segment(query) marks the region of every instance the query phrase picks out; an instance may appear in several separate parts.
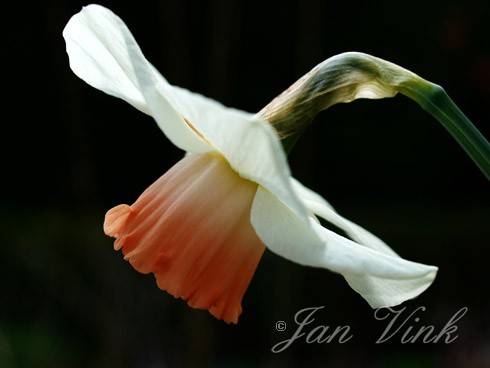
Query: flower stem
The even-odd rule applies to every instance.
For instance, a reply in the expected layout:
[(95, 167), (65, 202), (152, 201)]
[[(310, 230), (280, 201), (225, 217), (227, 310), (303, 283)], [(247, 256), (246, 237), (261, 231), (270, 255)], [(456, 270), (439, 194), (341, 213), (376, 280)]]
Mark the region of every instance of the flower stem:
[(420, 86), (406, 86), (405, 90), (402, 88), (400, 92), (415, 101), (425, 110), (441, 123), (461, 146), (480, 169), (489, 181), (490, 179), (490, 144), (481, 133), (458, 107), (449, 96), (442, 87), (430, 82), (424, 81), (428, 84)]
[(490, 144), (441, 87), (420, 77), (412, 72), (388, 61), (367, 54), (356, 52), (346, 52), (332, 57), (319, 64), (261, 110), (258, 114), (270, 122), (275, 128), (283, 142), (284, 150), (289, 153), (298, 139), (317, 113), (337, 103), (347, 103), (359, 98), (377, 99), (391, 97), (400, 93), (412, 99), (439, 121), (462, 147), (490, 181)]

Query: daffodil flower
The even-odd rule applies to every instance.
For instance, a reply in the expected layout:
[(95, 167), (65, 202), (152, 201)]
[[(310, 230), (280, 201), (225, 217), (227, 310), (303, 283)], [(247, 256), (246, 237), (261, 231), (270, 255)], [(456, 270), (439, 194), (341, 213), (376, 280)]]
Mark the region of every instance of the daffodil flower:
[[(108, 211), (104, 223), (104, 233), (115, 238), (114, 249), (121, 249), (125, 259), (140, 273), (154, 273), (158, 287), (185, 301), (192, 307), (209, 310), (212, 315), (229, 323), (236, 323), (242, 311), (241, 302), (265, 248), (287, 259), (302, 265), (325, 268), (342, 275), (351, 287), (363, 297), (373, 308), (397, 305), (420, 294), (429, 287), (436, 275), (437, 267), (408, 261), (399, 256), (380, 239), (337, 213), (321, 196), (306, 188), (292, 177), (278, 132), (267, 118), (278, 109), (278, 101), (274, 102), (260, 114), (252, 114), (226, 107), (215, 101), (170, 84), (146, 59), (124, 22), (109, 10), (97, 5), (89, 5), (71, 18), (63, 32), (71, 67), (75, 74), (90, 85), (108, 94), (122, 99), (153, 118), (170, 141), (187, 154), (154, 183), (131, 205), (121, 204)], [(344, 83), (333, 98), (338, 102), (360, 97), (381, 97), (395, 92), (371, 81), (359, 80), (355, 88)], [(316, 216), (331, 222), (344, 231), (352, 241), (321, 226)], [(293, 128), (288, 124), (282, 132), (287, 132)], [(297, 96), (290, 91), (287, 96)]]

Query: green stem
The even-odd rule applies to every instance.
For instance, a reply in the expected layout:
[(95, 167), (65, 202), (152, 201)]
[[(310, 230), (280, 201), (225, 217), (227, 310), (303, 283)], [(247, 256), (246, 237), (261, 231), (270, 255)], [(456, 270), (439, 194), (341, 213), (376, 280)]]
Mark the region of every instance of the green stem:
[(441, 123), (461, 146), (490, 181), (490, 144), (441, 87), (418, 76), (410, 71), (390, 62), (370, 55), (357, 52), (346, 52), (332, 57), (319, 64), (261, 110), (258, 114), (270, 122), (275, 128), (283, 142), (284, 149), (288, 154), (303, 131), (318, 113), (337, 103), (350, 102), (361, 97), (375, 99), (391, 97), (401, 93), (415, 101)]
[(441, 86), (425, 81), (427, 84), (423, 86), (417, 85), (412, 86), (408, 85), (400, 89), (401, 93), (412, 99), (441, 123), (461, 146), (480, 169), (489, 181), (490, 179), (490, 144), (480, 132), (458, 107)]

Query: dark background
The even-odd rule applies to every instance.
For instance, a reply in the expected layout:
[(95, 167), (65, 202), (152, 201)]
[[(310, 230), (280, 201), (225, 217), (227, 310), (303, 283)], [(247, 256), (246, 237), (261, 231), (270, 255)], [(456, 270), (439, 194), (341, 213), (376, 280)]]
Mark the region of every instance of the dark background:
[[(489, 233), (489, 183), (445, 130), (432, 118), (406, 97), (375, 101), (363, 100), (335, 106), (319, 115), (292, 152), (289, 158), (294, 175), (330, 200), (343, 215), (373, 231), (406, 258), (441, 267), (434, 285), (416, 300), (405, 303), (409, 312), (422, 305), (428, 307), (419, 324), (443, 326), (458, 309), (466, 306), (470, 309), (459, 323), (459, 338), (453, 343), (400, 345), (399, 337), (381, 346), (374, 343), (386, 324), (374, 319), (372, 310), (339, 276), (324, 270), (305, 268), (266, 252), (244, 299), (244, 312), (237, 327), (213, 319), (207, 312), (193, 310), (156, 288), (152, 277), (136, 273), (112, 248), (112, 241), (101, 232), (105, 211), (118, 203), (130, 203), (183, 155), (161, 133), (153, 121), (120, 100), (107, 96), (83, 83), (70, 71), (61, 32), (69, 17), (79, 11), (84, 2), (74, 1), (19, 2), (2, 8), (3, 91), (2, 178), (0, 213), (0, 367), (160, 367), (189, 366), (242, 367), (247, 366), (490, 367)], [(237, 108), (255, 112), (319, 62), (341, 51), (362, 51), (393, 61), (444, 87), (487, 137), (490, 75), (488, 1), (359, 2), (325, 1), (238, 2), (217, 1), (101, 1), (126, 21), (148, 58), (172, 83), (194, 90)], [(315, 324), (350, 325), (355, 337), (346, 344), (307, 345), (302, 339), (280, 355), (270, 353), (271, 346), (294, 333), (293, 315), (303, 307), (325, 305)], [(275, 331), (276, 320), (285, 320), (289, 327), (284, 333)]]

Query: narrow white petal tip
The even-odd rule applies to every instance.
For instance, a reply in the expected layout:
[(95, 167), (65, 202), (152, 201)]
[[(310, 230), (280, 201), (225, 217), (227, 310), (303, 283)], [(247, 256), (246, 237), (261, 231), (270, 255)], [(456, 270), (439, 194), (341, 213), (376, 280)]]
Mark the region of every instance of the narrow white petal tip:
[(89, 5), (82, 8), (80, 12), (71, 17), (63, 31), (67, 51), (71, 68), (75, 74), (89, 85), (115, 97), (121, 98), (144, 113), (152, 115), (166, 136), (178, 147), (186, 151), (197, 152), (206, 152), (211, 150), (208, 144), (201, 139), (184, 121), (182, 111), (178, 108), (182, 104), (177, 93), (146, 59), (128, 28), (120, 18), (108, 9), (98, 5)]
[[(428, 272), (419, 278), (411, 280), (403, 280), (399, 281), (395, 280), (383, 280), (384, 286), (383, 284), (384, 293), (377, 293), (367, 290), (365, 286), (367, 282), (352, 278), (344, 277), (350, 286), (364, 298), (373, 309), (388, 307), (393, 307), (401, 304), (409, 300), (415, 299), (429, 288), (435, 280), (438, 270), (438, 268), (434, 266), (427, 266)], [(375, 284), (373, 280), (371, 284)]]
[[(374, 308), (397, 305), (420, 294), (430, 286), (437, 274), (437, 267), (422, 264), (405, 260), (398, 256), (385, 245), (381, 245), (379, 241), (366, 235), (364, 229), (354, 228), (354, 234), (361, 235), (365, 239), (372, 241), (367, 244), (360, 244), (345, 238), (323, 227), (313, 220), (307, 225), (288, 208), (267, 191), (259, 187), (252, 208), (252, 224), (260, 238), (271, 251), (292, 261), (304, 265), (325, 268), (342, 275), (353, 289), (357, 292)], [(348, 228), (352, 228), (351, 222)], [(315, 196), (310, 195), (310, 199)]]

